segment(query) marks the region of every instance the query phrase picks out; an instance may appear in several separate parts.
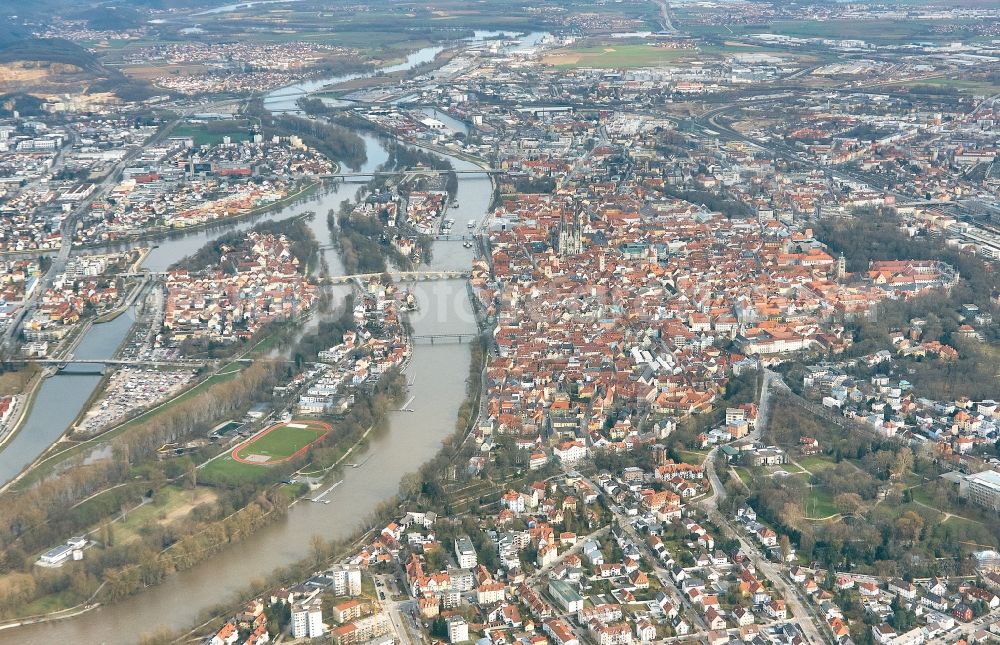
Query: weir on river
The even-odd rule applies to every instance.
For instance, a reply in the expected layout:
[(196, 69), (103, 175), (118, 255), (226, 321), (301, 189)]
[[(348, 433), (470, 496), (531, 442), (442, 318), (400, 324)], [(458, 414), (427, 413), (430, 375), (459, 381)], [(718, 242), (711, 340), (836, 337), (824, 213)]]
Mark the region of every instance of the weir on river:
[[(396, 493), (402, 474), (415, 471), (438, 451), (442, 440), (451, 434), (458, 409), (465, 396), (469, 345), (452, 342), (415, 345), (407, 371), (411, 403), (390, 414), (387, 431), (373, 435), (365, 453), (356, 456), (365, 467), (344, 470), (343, 481), (319, 503), (295, 503), (286, 519), (262, 527), (248, 538), (192, 568), (168, 577), (163, 583), (120, 602), (68, 619), (1, 632), (22, 645), (57, 643), (133, 644), (141, 633), (164, 627), (174, 629), (191, 626), (200, 612), (223, 601), (276, 568), (309, 556), (311, 536), (344, 537), (353, 533), (370, 510)], [(69, 365), (64, 372), (45, 380), (24, 427), (0, 453), (0, 483), (8, 481), (61, 436), (100, 382), (100, 375), (70, 376), (69, 372), (93, 368)], [(353, 199), (355, 188), (340, 183), (302, 203), (257, 218), (163, 240), (144, 261), (142, 268), (159, 272), (226, 232), (245, 229), (264, 219), (284, 219), (310, 210), (318, 214), (309, 223), (333, 276), (346, 273), (336, 251), (324, 244), (330, 239), (325, 214), (345, 199)], [(470, 337), (478, 333), (464, 278), (416, 283), (413, 287), (420, 309), (408, 315), (416, 336)], [(110, 322), (93, 326), (74, 353), (77, 358), (109, 358), (126, 336), (135, 317), (131, 311)], [(460, 174), (457, 201), (461, 205), (448, 211), (458, 218), (479, 220), (485, 216), (493, 193), (491, 181), (485, 174)], [(435, 243), (431, 271), (466, 272), (475, 252), (459, 244)], [(272, 111), (294, 110), (299, 88), (310, 92), (343, 79), (326, 79), (275, 90), (264, 103)], [(363, 134), (368, 159), (358, 171), (372, 171), (387, 160), (387, 153), (377, 137)], [(422, 48), (407, 58), (409, 68), (432, 59), (442, 48)], [(474, 163), (449, 157), (456, 170), (479, 170)], [(351, 291), (350, 285), (331, 285), (338, 302)], [(528, 34), (522, 42), (537, 43), (542, 34)], [(408, 68), (395, 66), (388, 71)]]

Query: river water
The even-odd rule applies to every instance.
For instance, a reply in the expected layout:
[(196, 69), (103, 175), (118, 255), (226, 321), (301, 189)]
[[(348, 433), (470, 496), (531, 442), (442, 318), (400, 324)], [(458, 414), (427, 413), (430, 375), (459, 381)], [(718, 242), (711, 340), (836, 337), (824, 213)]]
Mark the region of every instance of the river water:
[[(416, 470), (439, 450), (442, 440), (452, 433), (458, 408), (465, 395), (469, 346), (462, 344), (415, 345), (407, 374), (410, 381), (411, 411), (391, 413), (386, 431), (371, 437), (360, 468), (346, 468), (342, 483), (328, 497), (330, 504), (303, 501), (291, 507), (287, 519), (264, 527), (240, 544), (125, 601), (65, 620), (0, 632), (0, 641), (11, 639), (21, 644), (80, 643), (126, 644), (136, 642), (140, 634), (163, 626), (173, 629), (190, 626), (202, 610), (230, 598), (256, 578), (308, 555), (311, 536), (344, 537), (353, 533), (370, 510), (396, 493), (402, 475)], [(66, 370), (44, 382), (25, 426), (0, 454), (0, 483), (8, 481), (62, 434), (100, 381), (98, 375), (75, 375)], [(476, 332), (476, 325), (463, 280), (407, 284), (415, 291), (420, 309), (410, 317), (416, 334)], [(158, 243), (142, 266), (159, 272), (223, 233), (248, 228), (254, 221), (244, 221), (169, 238)], [(358, 184), (339, 184), (321, 194), (255, 219), (284, 219), (310, 210), (317, 213), (310, 226), (322, 245), (329, 242), (325, 213), (356, 194)], [(486, 215), (492, 195), (492, 183), (485, 174), (459, 175), (457, 206), (449, 211), (458, 231), (468, 219), (480, 220)], [(131, 311), (110, 322), (92, 327), (74, 354), (79, 357), (108, 358), (125, 337), (134, 318)], [(429, 270), (466, 270), (474, 255), (459, 242), (437, 241)], [(342, 79), (326, 79), (275, 90), (264, 102), (273, 111), (292, 110), (301, 94)], [(361, 171), (372, 170), (385, 161), (388, 154), (376, 136), (364, 135), (368, 157)], [(418, 51), (406, 60), (410, 67), (432, 59), (440, 49), (432, 47)], [(325, 258), (333, 275), (344, 271), (335, 251), (325, 250)], [(449, 157), (457, 170), (477, 170), (473, 163)], [(530, 33), (517, 47), (537, 43), (542, 35)], [(476, 36), (491, 37), (496, 32), (480, 32)]]

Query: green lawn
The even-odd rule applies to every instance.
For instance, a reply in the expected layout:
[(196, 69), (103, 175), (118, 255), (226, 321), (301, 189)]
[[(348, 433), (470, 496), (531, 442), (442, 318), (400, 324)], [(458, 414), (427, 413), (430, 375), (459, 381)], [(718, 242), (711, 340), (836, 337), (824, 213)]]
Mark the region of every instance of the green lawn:
[(923, 485), (919, 485), (908, 489), (910, 496), (913, 501), (921, 503), (933, 508), (936, 508), (933, 498), (927, 491)]
[(306, 424), (307, 428), (296, 428), (282, 425), (251, 442), (237, 448), (237, 454), (242, 460), (251, 455), (266, 455), (272, 459), (259, 463), (246, 463), (233, 458), (232, 450), (213, 460), (199, 471), (199, 481), (204, 483), (241, 484), (266, 480), (272, 476), (272, 470), (267, 467), (268, 462), (279, 462), (314, 442), (325, 434), (327, 430), (325, 426), (319, 422), (298, 420), (291, 423)]
[[(838, 512), (832, 501), (832, 494), (818, 486), (810, 484), (810, 475), (804, 471), (790, 472), (788, 479), (795, 479), (801, 482), (804, 487), (805, 496), (802, 502), (802, 508), (804, 515), (807, 519), (821, 519), (833, 515)], [(795, 465), (789, 464), (793, 469)]]
[(813, 519), (824, 518), (835, 514), (838, 512), (832, 501), (832, 496), (828, 491), (816, 486), (808, 489), (808, 495), (804, 501), (803, 508), (806, 517)]
[(171, 131), (170, 136), (175, 137), (192, 137), (195, 145), (212, 145), (222, 143), (225, 136), (230, 136), (233, 143), (249, 140), (249, 127), (246, 122), (226, 121), (211, 124), (187, 123), (180, 124)]
[(992, 83), (985, 80), (981, 80), (959, 79), (947, 77), (932, 78), (907, 82), (903, 84), (908, 87), (923, 86), (929, 86), (945, 88), (952, 88), (958, 91), (980, 95), (989, 96), (1000, 92), (1000, 84)]
[(702, 465), (707, 457), (707, 452), (697, 451), (678, 451), (678, 452), (682, 459), (683, 463), (686, 463), (694, 465)]
[(256, 465), (239, 462), (233, 459), (232, 455), (228, 453), (208, 463), (204, 468), (199, 470), (199, 483), (231, 485), (254, 483), (267, 480), (271, 476), (269, 469)]
[(802, 457), (795, 460), (801, 466), (814, 474), (832, 467), (836, 464), (832, 458), (821, 454)]

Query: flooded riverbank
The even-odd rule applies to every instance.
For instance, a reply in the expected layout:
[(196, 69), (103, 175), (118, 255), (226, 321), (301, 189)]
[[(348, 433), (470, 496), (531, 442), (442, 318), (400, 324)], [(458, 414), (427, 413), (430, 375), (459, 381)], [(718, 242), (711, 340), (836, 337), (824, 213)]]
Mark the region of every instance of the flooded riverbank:
[[(204, 609), (214, 606), (247, 587), (252, 580), (308, 555), (313, 534), (329, 538), (352, 535), (366, 514), (396, 493), (402, 475), (416, 470), (439, 450), (442, 440), (452, 434), (458, 409), (465, 395), (469, 348), (466, 344), (415, 345), (406, 374), (411, 384), (405, 411), (391, 413), (386, 429), (372, 436), (366, 450), (357, 455), (362, 467), (345, 469), (342, 483), (328, 495), (329, 505), (304, 502), (292, 506), (286, 519), (264, 527), (242, 542), (187, 571), (170, 576), (165, 582), (121, 602), (65, 620), (6, 631), (3, 636), (25, 644), (60, 642), (122, 644), (135, 642), (140, 634), (161, 627), (174, 629), (189, 626)], [(330, 249), (326, 213), (357, 193), (358, 184), (338, 183), (330, 189), (274, 213), (169, 238), (159, 242), (142, 264), (144, 268), (160, 272), (223, 233), (245, 229), (262, 220), (292, 217), (308, 210), (316, 213), (309, 226), (324, 250), (324, 258), (331, 274), (344, 273), (337, 251)], [(49, 391), (49, 406), (36, 405), (28, 421), (36, 432), (20, 434), (31, 438), (15, 450), (0, 452), (0, 480), (7, 482), (61, 435), (100, 381), (99, 375), (83, 376), (67, 371), (48, 380), (39, 396)], [(411, 318), (414, 334), (473, 334), (477, 331), (465, 281), (453, 280), (404, 285), (413, 290), (421, 307)], [(483, 219), (493, 196), (493, 184), (486, 174), (460, 175), (455, 207), (448, 214), (458, 221)], [(134, 317), (130, 312), (110, 322), (92, 327), (77, 353), (78, 357), (109, 358), (127, 334)], [(466, 270), (475, 253), (458, 242), (440, 241), (434, 243), (431, 270)], [(377, 136), (363, 134), (368, 156), (361, 172), (372, 171), (387, 160), (387, 153)], [(300, 94), (280, 91), (264, 104), (274, 110), (293, 109)], [(478, 170), (478, 165), (448, 156), (456, 170)]]

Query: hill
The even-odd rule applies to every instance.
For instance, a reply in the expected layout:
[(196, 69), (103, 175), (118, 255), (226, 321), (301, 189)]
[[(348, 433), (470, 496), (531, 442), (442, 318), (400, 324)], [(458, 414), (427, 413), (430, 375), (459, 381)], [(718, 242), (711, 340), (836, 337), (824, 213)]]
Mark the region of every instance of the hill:
[(128, 79), (117, 70), (105, 67), (95, 55), (72, 42), (62, 39), (20, 38), (9, 38), (4, 44), (0, 35), (0, 92), (15, 94), (29, 93), (41, 96), (47, 95), (110, 92), (125, 100), (140, 100), (152, 95), (151, 88), (146, 84)]
[(129, 29), (141, 26), (145, 21), (143, 15), (134, 8), (124, 6), (102, 7), (89, 7), (69, 15), (71, 19), (85, 20), (91, 29), (117, 31)]
[(95, 74), (105, 75), (106, 71), (94, 55), (85, 49), (69, 41), (62, 39), (22, 38), (9, 40), (4, 44), (0, 44), (0, 64), (19, 62), (41, 62), (73, 65)]
[(39, 115), (43, 112), (41, 107), (44, 101), (28, 94), (4, 94), (0, 96), (0, 117), (10, 117), (15, 110), (22, 116), (35, 116)]

